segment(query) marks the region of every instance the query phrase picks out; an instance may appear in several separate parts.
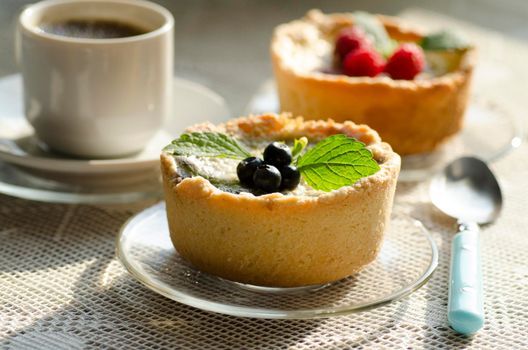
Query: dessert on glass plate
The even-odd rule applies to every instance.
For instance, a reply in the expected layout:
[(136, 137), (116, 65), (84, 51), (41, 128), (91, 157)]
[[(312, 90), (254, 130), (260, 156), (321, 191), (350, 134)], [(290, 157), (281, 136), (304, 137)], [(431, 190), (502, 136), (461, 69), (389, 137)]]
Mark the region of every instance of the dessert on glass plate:
[(165, 148), (161, 155), (161, 165), (166, 201), (144, 210), (124, 224), (117, 238), (116, 249), (118, 258), (129, 273), (148, 288), (175, 301), (204, 310), (236, 316), (281, 319), (329, 317), (364, 311), (381, 306), (410, 294), (426, 283), (438, 264), (438, 251), (432, 237), (421, 223), (405, 214), (391, 211), (401, 159), (370, 127), (348, 121), (340, 123), (330, 120), (306, 120), (286, 114), (267, 114), (231, 119), (223, 124), (206, 123), (193, 125)]
[(403, 23), (396, 18), (359, 12), (354, 13), (324, 14), (317, 10), (312, 10), (303, 18), (276, 27), (271, 44), (272, 62), (282, 110), (311, 119), (332, 118), (339, 122), (349, 120), (372, 127), (400, 155), (431, 153), (460, 131), (468, 101), (470, 84), (475, 62), (475, 50), (468, 42), (456, 34), (448, 31), (426, 34)]
[(179, 254), (199, 270), (232, 281), (253, 285), (273, 287), (294, 287), (323, 284), (339, 280), (356, 273), (375, 259), (379, 251), (390, 217), (397, 178), (400, 168), (400, 158), (371, 128), (348, 121), (343, 122), (306, 120), (284, 113), (244, 117), (218, 125), (209, 123), (194, 125), (163, 150), (161, 160), (167, 215), (171, 240)]

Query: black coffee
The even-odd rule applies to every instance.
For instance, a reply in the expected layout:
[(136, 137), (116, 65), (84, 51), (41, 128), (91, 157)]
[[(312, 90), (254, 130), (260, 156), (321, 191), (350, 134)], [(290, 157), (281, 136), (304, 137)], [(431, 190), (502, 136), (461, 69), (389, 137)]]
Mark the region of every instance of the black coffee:
[(47, 33), (71, 37), (82, 38), (93, 38), (97, 39), (114, 38), (121, 38), (139, 35), (147, 33), (148, 31), (140, 27), (133, 24), (112, 20), (98, 19), (72, 19), (59, 22), (46, 23), (41, 25), (40, 28)]

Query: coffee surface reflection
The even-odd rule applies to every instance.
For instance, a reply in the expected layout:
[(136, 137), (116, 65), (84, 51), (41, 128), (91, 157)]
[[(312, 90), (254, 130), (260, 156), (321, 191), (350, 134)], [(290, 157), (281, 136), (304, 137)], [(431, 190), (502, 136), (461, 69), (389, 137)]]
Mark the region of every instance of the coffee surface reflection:
[(44, 23), (39, 26), (41, 30), (47, 33), (69, 37), (82, 38), (105, 39), (130, 37), (147, 33), (148, 31), (134, 24), (119, 21), (102, 19), (72, 19), (58, 22)]

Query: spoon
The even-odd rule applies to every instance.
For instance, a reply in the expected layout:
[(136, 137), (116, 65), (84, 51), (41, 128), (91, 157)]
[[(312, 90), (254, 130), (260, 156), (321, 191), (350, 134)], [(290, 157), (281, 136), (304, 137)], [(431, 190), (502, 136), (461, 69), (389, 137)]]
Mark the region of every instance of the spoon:
[(458, 220), (458, 233), (453, 237), (451, 255), (450, 278), (448, 300), (448, 320), (451, 327), (456, 331), (463, 334), (471, 334), (476, 332), (484, 325), (484, 318), (479, 235), (479, 225), (493, 222), (499, 215), (502, 205), (502, 197), (500, 188), (494, 175), (484, 161), (474, 157), (461, 157), (452, 162), (440, 173), (433, 178), (430, 187), (430, 196), (433, 204), (444, 213)]

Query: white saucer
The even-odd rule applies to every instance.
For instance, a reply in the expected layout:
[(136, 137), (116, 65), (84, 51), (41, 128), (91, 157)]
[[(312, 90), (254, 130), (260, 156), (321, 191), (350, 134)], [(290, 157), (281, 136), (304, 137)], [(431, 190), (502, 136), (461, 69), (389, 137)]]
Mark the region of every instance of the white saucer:
[(165, 126), (149, 143), (144, 150), (137, 154), (121, 158), (100, 160), (92, 160), (74, 159), (48, 151), (36, 138), (32, 128), (24, 117), (22, 95), (22, 84), (21, 75), (15, 74), (0, 79), (0, 160), (28, 169), (56, 173), (83, 174), (103, 174), (147, 170), (158, 166), (159, 154), (161, 149), (166, 145), (186, 127), (199, 122), (209, 121), (216, 123), (227, 120), (230, 114), (226, 104), (222, 97), (205, 87), (193, 82), (178, 78), (174, 78), (174, 110)]
[(208, 121), (215, 123), (223, 122), (230, 117), (230, 112), (223, 98), (209, 89), (199, 84), (178, 78), (174, 79), (174, 110), (164, 128), (155, 136), (141, 153), (122, 158), (102, 160), (87, 160), (70, 158), (47, 151), (38, 142), (30, 125), (26, 122), (23, 111), (21, 76), (17, 74), (0, 78), (0, 193), (27, 199), (63, 203), (119, 203), (159, 197), (162, 189), (159, 173), (159, 156), (161, 149), (188, 126), (196, 123)]
[[(523, 135), (522, 124), (516, 116), (506, 111), (501, 105), (488, 99), (474, 98), (470, 103), (466, 112), (464, 128), (459, 134), (451, 139), (439, 149), (432, 153), (407, 156), (402, 157), (402, 167), (398, 181), (411, 182), (427, 180), (433, 174), (441, 169), (452, 160), (462, 155), (475, 155), (489, 162), (499, 159), (521, 144)], [(278, 112), (280, 108), (274, 81), (270, 80), (263, 83), (246, 107), (246, 114), (255, 113)], [(492, 139), (488, 135), (493, 135)]]

